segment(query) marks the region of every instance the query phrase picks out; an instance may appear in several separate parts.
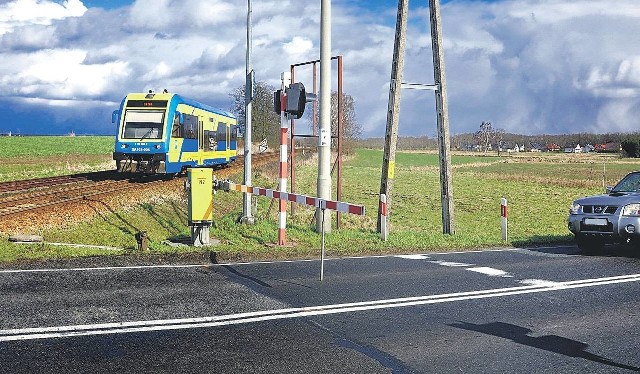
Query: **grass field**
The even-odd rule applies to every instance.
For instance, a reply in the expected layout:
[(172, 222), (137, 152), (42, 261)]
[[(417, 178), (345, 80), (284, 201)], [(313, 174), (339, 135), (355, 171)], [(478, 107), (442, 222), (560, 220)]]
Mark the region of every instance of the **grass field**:
[(111, 168), (115, 168), (111, 153), (114, 147), (114, 138), (109, 136), (85, 136), (71, 137), (49, 136), (29, 136), (23, 137), (14, 136), (10, 137), (0, 137), (0, 182), (7, 181), (67, 174)]
[[(452, 157), (455, 235), (442, 235), (438, 158), (436, 153), (401, 153), (397, 155), (390, 221), (391, 229), (388, 242), (382, 242), (375, 231), (382, 151), (374, 150), (359, 150), (345, 161), (343, 176), (343, 201), (366, 205), (366, 217), (343, 215), (342, 226), (325, 236), (328, 255), (355, 255), (367, 253), (403, 253), (432, 250), (463, 249), (512, 245), (520, 246), (569, 241), (571, 237), (566, 227), (566, 217), (569, 205), (575, 198), (603, 191), (603, 184), (613, 184), (629, 171), (638, 169), (636, 160), (620, 159), (616, 155), (550, 154), (487, 155), (454, 153)], [(210, 232), (221, 243), (207, 248), (174, 247), (161, 243), (167, 239), (185, 239), (188, 234), (185, 196), (179, 191), (133, 204), (122, 211), (103, 213), (94, 218), (62, 228), (46, 227), (32, 233), (42, 234), (46, 241), (110, 246), (122, 248), (118, 250), (61, 247), (42, 244), (24, 246), (8, 243), (4, 238), (0, 246), (0, 261), (12, 261), (18, 259), (122, 254), (136, 252), (133, 234), (139, 230), (147, 230), (151, 240), (150, 253), (171, 253), (193, 251), (215, 251), (220, 259), (285, 258), (318, 256), (321, 237), (312, 230), (313, 209), (297, 206), (295, 217), (288, 217), (287, 246), (280, 247), (273, 245), (277, 240), (277, 205), (267, 198), (258, 197), (257, 225), (249, 226), (234, 223), (241, 213), (241, 193), (217, 193), (214, 198), (215, 225)], [(77, 159), (82, 155), (95, 155), (96, 159), (110, 159), (111, 139), (64, 138), (66, 153), (59, 153), (56, 148), (33, 151), (48, 159)], [(315, 195), (317, 167), (315, 157), (297, 164), (296, 193)], [(278, 172), (277, 166), (256, 169), (253, 184), (267, 188), (276, 188)], [(5, 160), (34, 159), (19, 149), (40, 147), (28, 142), (0, 157), (0, 175), (14, 173), (5, 171)], [(502, 243), (500, 225), (500, 198), (507, 198), (509, 203), (509, 242)], [(24, 164), (25, 175), (37, 174), (29, 164)], [(65, 169), (48, 170), (44, 173), (68, 174)], [(68, 167), (81, 169), (89, 167), (83, 163), (72, 164)], [(237, 174), (233, 179), (239, 183), (243, 177)]]

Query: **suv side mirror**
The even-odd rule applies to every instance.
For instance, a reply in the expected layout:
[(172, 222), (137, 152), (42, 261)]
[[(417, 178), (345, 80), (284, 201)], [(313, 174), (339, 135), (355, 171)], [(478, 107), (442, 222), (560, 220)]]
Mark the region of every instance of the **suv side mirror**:
[(606, 193), (610, 194), (610, 192), (611, 194), (613, 190), (613, 186), (606, 186)]

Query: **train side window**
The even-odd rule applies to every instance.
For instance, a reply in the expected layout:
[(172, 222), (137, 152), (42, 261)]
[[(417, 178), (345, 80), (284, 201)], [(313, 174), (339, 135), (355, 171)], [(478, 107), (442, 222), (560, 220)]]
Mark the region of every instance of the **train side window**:
[(198, 139), (198, 117), (193, 115), (184, 114), (184, 123), (183, 134), (184, 138), (191, 139)]
[(205, 150), (211, 151), (216, 149), (217, 144), (216, 137), (216, 133), (215, 131), (205, 130), (204, 133), (204, 138), (206, 139), (205, 146)]
[(223, 123), (224, 122), (220, 122), (218, 123), (217, 136), (217, 140), (218, 142), (227, 140), (227, 124)]
[(179, 114), (176, 113), (174, 117), (172, 128), (172, 137), (182, 138), (183, 136), (183, 128), (181, 124), (180, 123)]

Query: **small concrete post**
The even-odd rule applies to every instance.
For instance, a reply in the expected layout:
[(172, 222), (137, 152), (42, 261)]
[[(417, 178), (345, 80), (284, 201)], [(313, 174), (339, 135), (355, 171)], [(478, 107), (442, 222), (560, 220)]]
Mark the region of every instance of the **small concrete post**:
[(210, 234), (209, 230), (211, 225), (207, 223), (198, 223), (191, 226), (191, 239), (192, 245), (197, 247), (202, 246), (207, 246), (211, 244), (210, 238)]

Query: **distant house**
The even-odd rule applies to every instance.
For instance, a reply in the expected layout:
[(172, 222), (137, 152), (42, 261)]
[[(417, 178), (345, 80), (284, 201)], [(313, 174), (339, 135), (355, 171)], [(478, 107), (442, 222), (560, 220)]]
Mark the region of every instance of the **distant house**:
[(564, 149), (564, 153), (581, 153), (582, 151), (582, 147), (578, 144), (574, 146), (572, 145), (565, 145)]
[(529, 145), (530, 152), (542, 152), (544, 149), (545, 151), (545, 146), (543, 144), (534, 142), (530, 142)]
[(589, 153), (594, 151), (595, 147), (589, 143), (582, 148), (582, 152), (585, 153)]
[(473, 151), (475, 146), (475, 145), (467, 143), (463, 143), (460, 147), (461, 150), (466, 151)]
[(547, 144), (546, 149), (550, 152), (558, 152), (562, 149), (558, 145), (554, 143), (549, 143), (551, 144)]
[(606, 143), (600, 144), (596, 144), (594, 148), (595, 152), (602, 153), (615, 153), (619, 152), (621, 148), (621, 144), (616, 142), (608, 142)]

